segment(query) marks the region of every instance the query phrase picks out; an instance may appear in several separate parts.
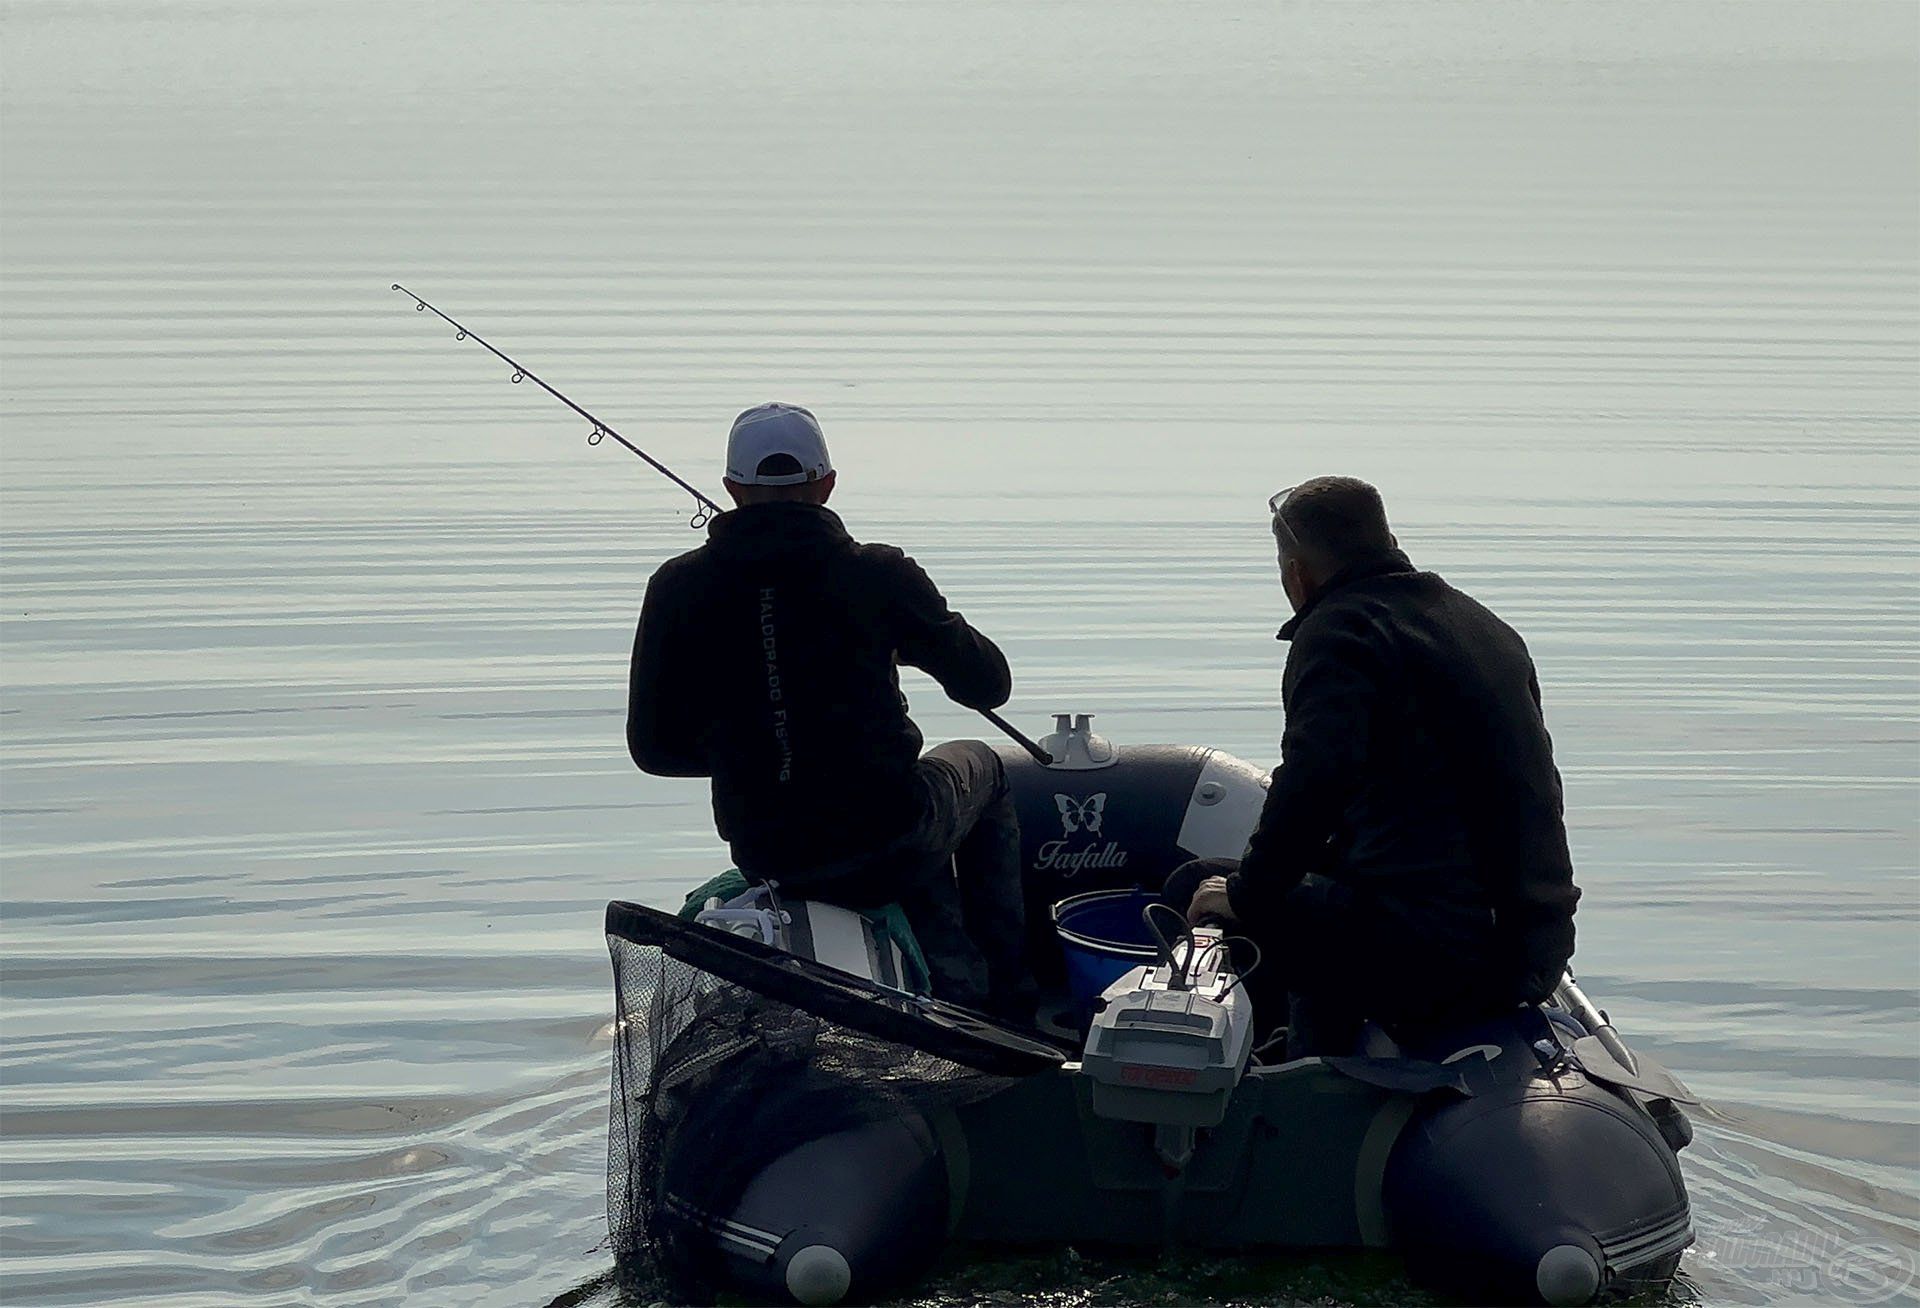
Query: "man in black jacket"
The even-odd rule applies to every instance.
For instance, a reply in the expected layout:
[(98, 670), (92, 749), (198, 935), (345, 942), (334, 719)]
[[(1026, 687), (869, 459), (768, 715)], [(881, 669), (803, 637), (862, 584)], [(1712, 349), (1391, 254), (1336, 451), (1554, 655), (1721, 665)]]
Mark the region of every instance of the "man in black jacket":
[(1353, 478), (1322, 476), (1270, 500), (1283, 586), (1295, 613), (1278, 635), (1291, 643), (1283, 678), (1284, 754), (1244, 859), (1189, 863), (1170, 879), (1166, 895), (1197, 921), (1210, 916), (1239, 922), (1263, 946), (1268, 985), (1295, 993), (1304, 1036), (1322, 1052), (1343, 1052), (1363, 1017), (1408, 1032), (1544, 999), (1558, 982), (1573, 950), (1575, 889), (1563, 820), (1562, 789), (1542, 715), (1536, 672), (1521, 637), (1489, 610), (1431, 573), (1418, 571), (1397, 547), (1376, 489)]
[(900, 662), (927, 671), (957, 703), (980, 709), (997, 708), (1010, 696), (1010, 669), (997, 647), (951, 610), (924, 571), (896, 547), (856, 542), (826, 504), (836, 480), (814, 415), (796, 406), (769, 403), (741, 413), (729, 437), (725, 485), (737, 508), (712, 519), (707, 543), (660, 566), (647, 587), (632, 656), (627, 740), (635, 764), (654, 775), (711, 777), (716, 824), (740, 869), (753, 880), (775, 879), (789, 892), (858, 908), (899, 901), (914, 928), (939, 997), (1009, 1017), (1032, 1018), (1032, 983), (1026, 972), (1017, 821), (999, 756), (980, 741), (947, 742), (921, 757), (922, 735), (908, 717), (896, 670)]

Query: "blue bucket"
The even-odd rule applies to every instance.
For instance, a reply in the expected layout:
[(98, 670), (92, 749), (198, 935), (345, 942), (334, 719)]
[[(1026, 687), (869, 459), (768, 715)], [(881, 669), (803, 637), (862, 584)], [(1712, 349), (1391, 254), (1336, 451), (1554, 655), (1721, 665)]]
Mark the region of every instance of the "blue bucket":
[(1074, 1008), (1083, 1021), (1090, 1019), (1096, 998), (1111, 984), (1134, 967), (1155, 962), (1158, 956), (1157, 942), (1141, 916), (1147, 905), (1160, 901), (1157, 893), (1137, 888), (1089, 892), (1055, 903), (1052, 913), (1065, 961), (1066, 973)]

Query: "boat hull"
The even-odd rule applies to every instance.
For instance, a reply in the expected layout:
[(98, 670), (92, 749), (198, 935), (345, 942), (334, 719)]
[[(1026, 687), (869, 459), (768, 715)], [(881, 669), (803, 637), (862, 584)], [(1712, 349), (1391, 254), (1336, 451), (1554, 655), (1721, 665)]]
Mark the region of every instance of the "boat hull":
[[(1308, 1060), (1249, 1070), (1218, 1127), (1196, 1134), (1191, 1160), (1175, 1171), (1157, 1154), (1152, 1127), (1098, 1117), (1077, 1066), (1021, 1078), (999, 1094), (934, 1115), (934, 1120), (891, 1121), (823, 1137), (769, 1163), (721, 1225), (713, 1223), (701, 1277), (756, 1296), (810, 1303), (869, 1300), (904, 1290), (925, 1274), (949, 1239), (1006, 1246), (1181, 1247), (1231, 1252), (1338, 1247), (1386, 1249), (1401, 1254), (1414, 1280), (1476, 1301), (1570, 1303), (1665, 1282), (1691, 1237), (1686, 1191), (1672, 1151), (1636, 1097), (1564, 1065), (1501, 1084), (1481, 1075), (1420, 1092), (1370, 1082), (1415, 1076), (1411, 1060)], [(791, 1262), (800, 1251), (824, 1248), (847, 1267), (840, 1296), (818, 1297), (834, 1278), (796, 1281)]]

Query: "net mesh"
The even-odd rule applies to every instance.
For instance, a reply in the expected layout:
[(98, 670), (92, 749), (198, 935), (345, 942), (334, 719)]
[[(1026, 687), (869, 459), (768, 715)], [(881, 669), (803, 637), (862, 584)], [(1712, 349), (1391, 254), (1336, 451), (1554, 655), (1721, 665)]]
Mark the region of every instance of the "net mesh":
[(713, 1241), (684, 1217), (688, 1210), (725, 1216), (759, 1168), (805, 1141), (861, 1123), (954, 1107), (997, 1093), (1018, 1076), (1058, 1061), (1041, 1050), (1011, 1051), (980, 1036), (889, 1014), (886, 1037), (821, 1015), (821, 1009), (873, 1027), (874, 1000), (848, 986), (834, 987), (803, 971), (787, 970), (749, 951), (774, 952), (705, 927), (679, 927), (651, 911), (618, 904), (609, 909), (608, 933), (616, 995), (609, 1140), (608, 1219), (618, 1281), (631, 1293), (678, 1302), (710, 1301), (718, 1289)]

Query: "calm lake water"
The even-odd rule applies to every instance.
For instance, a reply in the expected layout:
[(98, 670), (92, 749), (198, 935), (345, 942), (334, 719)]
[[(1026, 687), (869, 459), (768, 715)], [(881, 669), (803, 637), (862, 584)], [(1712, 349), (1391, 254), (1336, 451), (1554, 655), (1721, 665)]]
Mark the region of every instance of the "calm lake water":
[[(634, 773), (621, 737), (630, 628), (649, 570), (692, 543), (686, 497), (387, 287), (398, 279), (463, 318), (714, 493), (729, 416), (772, 396), (813, 405), (833, 442), (850, 527), (909, 548), (1014, 662), (1017, 722), (1077, 708), (1119, 741), (1200, 741), (1270, 764), (1278, 747), (1279, 614), (1263, 498), (1323, 471), (1376, 480), (1410, 552), (1507, 615), (1534, 646), (1567, 785), (1583, 900), (1577, 965), (1624, 1030), (1712, 1101), (1685, 1161), (1700, 1236), (1672, 1300), (1712, 1305), (1903, 1293), (1920, 1240), (1920, 455), (1920, 11), (1907, 4), (727, 4), (15, 3), (4, 10), (1, 842), (0, 1295), (8, 1304), (541, 1304), (568, 1294), (601, 1303), (609, 985), (599, 914), (610, 897), (669, 904), (720, 864), (702, 786)], [(1391, 1272), (1336, 1259), (1110, 1265), (1065, 1256), (952, 1265), (925, 1303), (1382, 1300), (1406, 1293)], [(922, 679), (909, 689), (930, 738), (981, 731)]]

